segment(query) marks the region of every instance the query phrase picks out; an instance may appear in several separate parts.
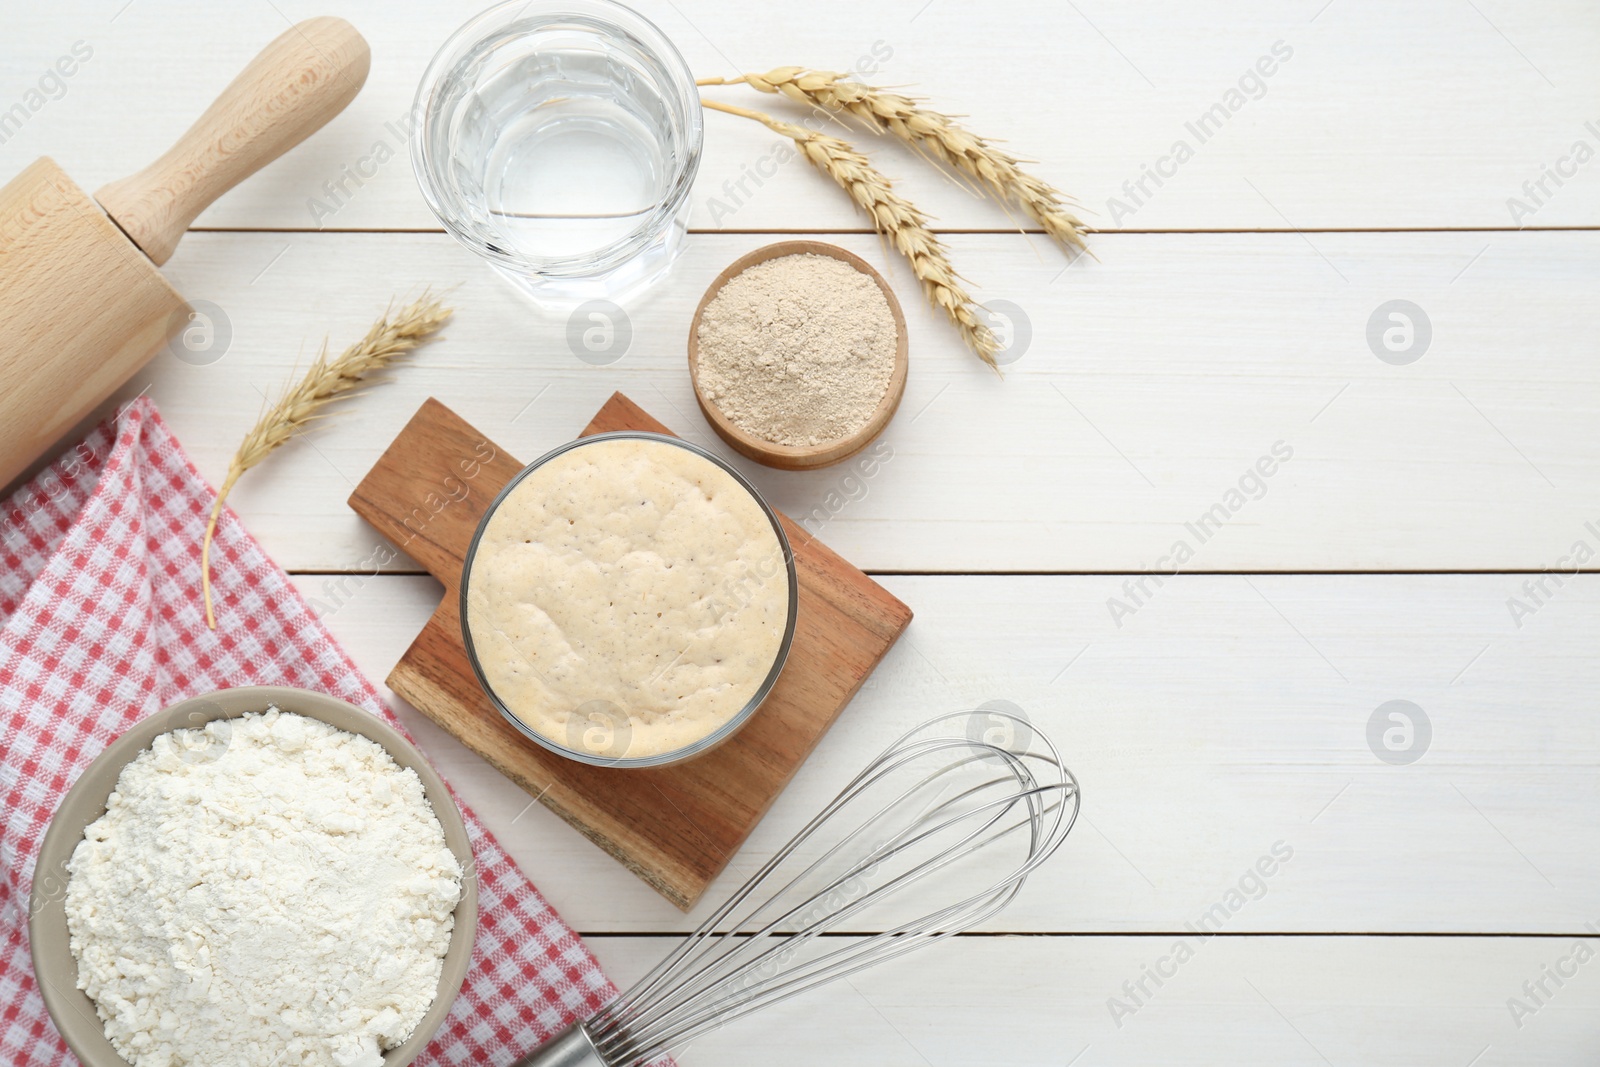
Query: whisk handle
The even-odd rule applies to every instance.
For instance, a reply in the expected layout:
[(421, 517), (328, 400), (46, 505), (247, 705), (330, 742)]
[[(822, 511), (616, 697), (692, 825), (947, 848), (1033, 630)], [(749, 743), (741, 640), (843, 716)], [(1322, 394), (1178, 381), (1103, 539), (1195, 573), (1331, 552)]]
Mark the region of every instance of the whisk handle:
[(599, 1053), (582, 1022), (574, 1023), (532, 1052), (516, 1061), (511, 1067), (613, 1067)]

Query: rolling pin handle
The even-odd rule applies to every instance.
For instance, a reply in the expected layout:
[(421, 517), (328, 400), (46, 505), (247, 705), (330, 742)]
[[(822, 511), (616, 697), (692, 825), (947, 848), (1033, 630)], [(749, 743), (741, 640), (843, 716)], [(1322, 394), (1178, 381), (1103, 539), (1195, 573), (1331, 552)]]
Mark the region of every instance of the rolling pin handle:
[(318, 17), (295, 24), (268, 45), (236, 78), (168, 152), (142, 171), (103, 186), (95, 197), (114, 222), (157, 266), (166, 262), (194, 218), (226, 191), (309, 136), (342, 110), (361, 89), (370, 68), (370, 48), (350, 22), (334, 17)]

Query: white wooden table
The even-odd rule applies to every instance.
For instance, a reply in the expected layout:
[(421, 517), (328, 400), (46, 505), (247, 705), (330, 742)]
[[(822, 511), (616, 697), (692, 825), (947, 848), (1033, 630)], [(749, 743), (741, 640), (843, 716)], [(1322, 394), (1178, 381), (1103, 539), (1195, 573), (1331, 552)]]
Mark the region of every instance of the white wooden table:
[[(1084, 819), (1059, 857), (991, 928), (706, 1038), (681, 1057), (689, 1067), (724, 1065), (1582, 1064), (1600, 1054), (1600, 717), (1600, 583), (1581, 560), (1600, 548), (1600, 303), (1600, 12), (1579, 0), (1208, 0), (1186, 3), (910, 0), (729, 6), (694, 0), (639, 0), (704, 75), (798, 64), (877, 67), (876, 80), (915, 86), (1028, 157), (1095, 214), (1097, 261), (1075, 262), (889, 143), (869, 147), (949, 234), (958, 266), (1032, 336), (1002, 383), (966, 354), (832, 186), (794, 162), (736, 205), (711, 203), (776, 140), (748, 121), (710, 114), (690, 248), (670, 279), (628, 308), (635, 339), (622, 360), (600, 368), (574, 358), (561, 320), (536, 313), (433, 224), (395, 131), (431, 51), (476, 5), (399, 0), (239, 0), (77, 0), (10, 6), (0, 40), (0, 110), (18, 101), (80, 40), (93, 54), (0, 144), (0, 174), (48, 152), (91, 189), (157, 155), (284, 21), (338, 12), (372, 40), (373, 75), (348, 113), (202, 217), (168, 267), (179, 288), (225, 315), (229, 341), (213, 363), (160, 356), (126, 393), (146, 388), (213, 482), (262, 402), (323, 339), (353, 339), (394, 295), (454, 285), (450, 335), (322, 430), (247, 477), (231, 502), (373, 679), (382, 679), (434, 606), (440, 587), (406, 560), (370, 576), (376, 536), (344, 506), (349, 490), (424, 397), (437, 396), (523, 458), (568, 439), (616, 388), (692, 439), (722, 450), (694, 408), (682, 353), (691, 307), (717, 270), (778, 234), (822, 234), (873, 259), (903, 293), (915, 353), (907, 399), (887, 435), (894, 457), (869, 481), (740, 467), (790, 512), (830, 511), (823, 537), (914, 607), (917, 620), (707, 899), (736, 884), (887, 738), (929, 714), (1009, 699), (1062, 743), (1085, 787)], [(689, 921), (404, 703), (396, 705), (424, 748), (621, 982), (641, 972)], [(1369, 318), (1393, 299), (1414, 303), (1431, 326), (1428, 346), (1382, 360), (1368, 343)], [(1401, 765), (1369, 746), (1369, 721), (1392, 700), (1410, 701), (1430, 723)], [(1275, 447), (1293, 452), (1203, 545), (1186, 529)], [(1202, 143), (1189, 128), (1276, 47), (1279, 60)], [(311, 207), (348, 168), (365, 176), (319, 225)], [(1185, 538), (1196, 547), (1181, 576), (1137, 584)], [(1245, 875), (1275, 848), (1293, 856), (1259, 884)], [(1219, 902), (1228, 917), (1215, 938), (1189, 932)], [(774, 107), (734, 87), (723, 98)]]

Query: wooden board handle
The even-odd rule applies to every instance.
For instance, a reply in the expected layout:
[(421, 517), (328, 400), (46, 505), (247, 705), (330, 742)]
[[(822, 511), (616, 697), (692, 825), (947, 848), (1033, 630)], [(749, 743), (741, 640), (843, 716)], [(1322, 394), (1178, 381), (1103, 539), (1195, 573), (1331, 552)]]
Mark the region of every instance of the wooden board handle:
[(368, 44), (351, 24), (337, 17), (319, 17), (297, 23), (268, 45), (238, 76), (168, 152), (142, 171), (102, 187), (95, 198), (118, 225), (157, 266), (166, 262), (193, 219), (221, 195), (323, 126), (355, 97), (367, 77), (371, 59)]
[(463, 559), (478, 524), (497, 492), (521, 470), (523, 465), (438, 401), (429, 397), (349, 497), (348, 504), (394, 544), (441, 581), (452, 596), (458, 587)]

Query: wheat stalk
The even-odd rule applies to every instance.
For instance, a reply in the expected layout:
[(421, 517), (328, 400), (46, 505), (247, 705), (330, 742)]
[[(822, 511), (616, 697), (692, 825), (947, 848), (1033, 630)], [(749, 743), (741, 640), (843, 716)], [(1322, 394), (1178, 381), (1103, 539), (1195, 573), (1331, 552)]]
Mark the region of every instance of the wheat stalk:
[(705, 100), (704, 107), (757, 120), (776, 132), (793, 140), (802, 155), (818, 169), (833, 179), (872, 220), (876, 229), (905, 256), (931, 304), (943, 311), (967, 343), (984, 362), (999, 372), (996, 356), (1001, 347), (988, 326), (976, 314), (977, 305), (964, 288), (949, 259), (947, 249), (929, 227), (927, 215), (893, 190), (892, 182), (846, 142), (746, 108)]
[(331, 403), (350, 396), (369, 380), (368, 376), (410, 352), (436, 332), (453, 312), (427, 292), (395, 314), (392, 308), (368, 329), (367, 335), (330, 361), (326, 342), (304, 376), (263, 413), (241, 442), (229, 465), (209, 516), (202, 549), (202, 586), (208, 628), (215, 629), (209, 565), (209, 555), (221, 509), (227, 496), (242, 475), (326, 413), (323, 409)]
[(731, 79), (701, 78), (699, 85), (747, 84), (759, 91), (780, 94), (794, 101), (833, 112), (851, 114), (877, 131), (886, 131), (973, 179), (1003, 202), (1015, 202), (1042, 226), (1046, 233), (1064, 247), (1087, 251), (1084, 235), (1088, 229), (1069, 209), (1070, 197), (1022, 169), (1021, 161), (996, 147), (994, 143), (966, 129), (951, 117), (924, 107), (913, 98), (856, 81), (841, 73), (785, 65), (762, 74), (745, 74)]

